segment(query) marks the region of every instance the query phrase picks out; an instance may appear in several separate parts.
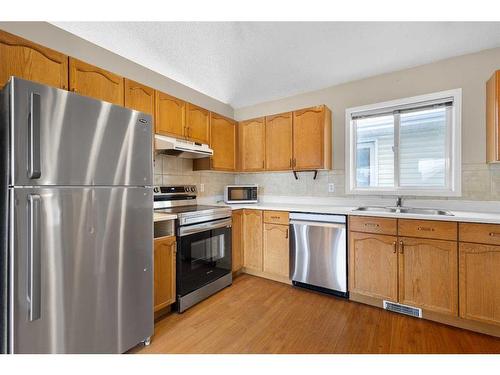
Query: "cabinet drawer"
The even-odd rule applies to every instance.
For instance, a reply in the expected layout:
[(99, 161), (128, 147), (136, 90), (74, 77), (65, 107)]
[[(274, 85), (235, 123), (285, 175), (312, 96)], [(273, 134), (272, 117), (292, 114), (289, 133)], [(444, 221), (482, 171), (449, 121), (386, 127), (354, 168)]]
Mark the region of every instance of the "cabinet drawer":
[(500, 245), (500, 225), (496, 224), (465, 223), (459, 223), (459, 240), (462, 242), (483, 243), (485, 244)]
[(424, 238), (449, 240), (456, 241), (457, 239), (457, 223), (455, 222), (434, 221), (428, 220), (422, 220), (400, 219), (398, 222), (398, 232), (400, 236)]
[(277, 224), (288, 225), (289, 223), (289, 214), (288, 212), (280, 211), (264, 211), (264, 223)]
[(397, 219), (387, 218), (374, 217), (362, 216), (349, 216), (349, 229), (352, 231), (392, 235), (397, 235)]

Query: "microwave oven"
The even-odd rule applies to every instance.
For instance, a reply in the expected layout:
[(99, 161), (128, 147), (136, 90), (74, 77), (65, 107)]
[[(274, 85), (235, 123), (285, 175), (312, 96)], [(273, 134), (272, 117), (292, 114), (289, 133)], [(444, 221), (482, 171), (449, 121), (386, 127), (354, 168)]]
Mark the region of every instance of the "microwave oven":
[(226, 185), (224, 193), (224, 202), (229, 204), (244, 203), (258, 203), (258, 185), (254, 184), (249, 184), (247, 185)]

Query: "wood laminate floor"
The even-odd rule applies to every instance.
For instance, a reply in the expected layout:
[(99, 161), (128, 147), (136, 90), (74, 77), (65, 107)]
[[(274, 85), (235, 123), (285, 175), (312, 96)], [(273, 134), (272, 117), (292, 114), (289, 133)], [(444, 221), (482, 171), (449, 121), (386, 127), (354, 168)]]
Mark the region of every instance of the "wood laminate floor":
[(240, 275), (233, 280), (233, 285), (188, 310), (182, 314), (171, 313), (155, 323), (155, 334), (149, 347), (136, 346), (130, 353), (500, 353), (500, 339), (424, 320), (404, 316), (373, 307), (297, 288), (284, 284), (248, 275)]

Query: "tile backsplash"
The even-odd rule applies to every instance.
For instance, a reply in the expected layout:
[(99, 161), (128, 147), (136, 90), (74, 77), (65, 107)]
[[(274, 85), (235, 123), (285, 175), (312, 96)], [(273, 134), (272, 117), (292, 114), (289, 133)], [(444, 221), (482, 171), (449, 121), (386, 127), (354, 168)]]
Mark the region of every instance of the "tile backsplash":
[[(312, 172), (299, 172), (297, 181), (291, 172), (245, 173), (233, 173), (206, 171), (193, 171), (193, 161), (189, 159), (183, 159), (165, 155), (157, 154), (154, 169), (154, 184), (195, 184), (198, 189), (198, 196), (203, 197), (222, 196), (225, 185), (237, 183), (238, 184), (254, 183), (259, 185), (259, 194), (267, 196), (301, 196), (330, 197), (346, 197), (345, 190), (345, 175), (343, 170), (319, 171), (315, 181)], [(457, 199), (491, 201), (500, 200), (500, 165), (476, 164), (463, 164), (462, 169), (462, 197)], [(329, 183), (334, 183), (334, 192), (328, 192)], [(445, 198), (432, 198), (436, 199), (447, 199)]]
[(198, 192), (198, 196), (203, 197), (219, 196), (223, 194), (224, 186), (235, 183), (235, 173), (207, 171), (193, 171), (193, 161), (190, 159), (184, 159), (160, 154), (156, 154), (154, 168), (154, 185), (173, 185), (192, 184), (197, 186)]

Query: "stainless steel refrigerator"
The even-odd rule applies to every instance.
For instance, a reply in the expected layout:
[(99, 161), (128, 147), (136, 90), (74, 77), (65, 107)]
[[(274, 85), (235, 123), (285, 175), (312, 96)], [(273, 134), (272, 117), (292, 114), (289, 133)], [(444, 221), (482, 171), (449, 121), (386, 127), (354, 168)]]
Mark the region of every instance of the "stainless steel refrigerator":
[(12, 78), (0, 93), (0, 224), (1, 253), (0, 257), (1, 351), (12, 353), (123, 353), (153, 334), (153, 261), (152, 132), (150, 115), (17, 78)]

